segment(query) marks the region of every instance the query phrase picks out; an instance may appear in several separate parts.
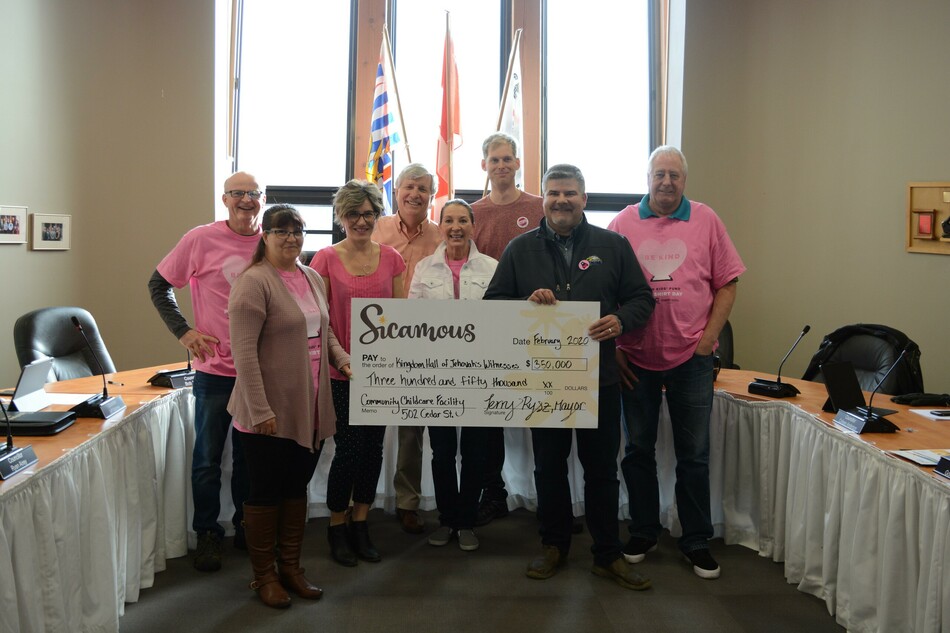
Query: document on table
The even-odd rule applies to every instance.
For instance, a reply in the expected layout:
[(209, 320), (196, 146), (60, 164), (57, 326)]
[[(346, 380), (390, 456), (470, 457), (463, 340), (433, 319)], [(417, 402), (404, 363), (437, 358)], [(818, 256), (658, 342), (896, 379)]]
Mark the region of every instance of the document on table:
[(50, 401), (51, 404), (67, 405), (75, 405), (85, 401), (94, 395), (90, 393), (80, 394), (56, 393), (49, 393)]
[(932, 408), (918, 409), (910, 409), (910, 411), (914, 413), (934, 421), (939, 421), (950, 422), (950, 417), (946, 417), (935, 415), (932, 411), (944, 409), (942, 407)]
[(921, 449), (917, 450), (896, 450), (888, 451), (890, 454), (898, 456), (923, 466), (936, 466), (941, 457), (946, 457), (950, 456), (950, 449), (932, 449), (928, 450)]
[(597, 302), (561, 302), (553, 306), (542, 306), (526, 301), (478, 301), (402, 299), (352, 299), (350, 425), (381, 425), (597, 428), (600, 344), (588, 337), (588, 327), (600, 317)]

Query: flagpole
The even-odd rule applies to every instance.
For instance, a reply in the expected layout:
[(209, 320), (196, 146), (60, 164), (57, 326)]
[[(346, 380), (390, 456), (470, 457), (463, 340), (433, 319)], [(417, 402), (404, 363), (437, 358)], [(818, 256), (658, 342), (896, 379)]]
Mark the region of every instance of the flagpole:
[[(515, 33), (512, 46), (510, 52), (507, 72), (501, 102), (503, 106), (507, 98), (510, 86), (513, 70), (514, 57), (515, 53), (518, 49), (523, 29), (519, 28)], [(503, 117), (503, 108), (499, 108), (499, 112), (496, 127), (496, 131), (500, 130)]]
[[(519, 27), (514, 34), (512, 46), (510, 50), (508, 66), (499, 111), (496, 127), (496, 131), (500, 131), (504, 113), (504, 107), (507, 101), (513, 71), (514, 57), (519, 45), (523, 30)], [(490, 181), (486, 172), (486, 179), (483, 191), (483, 197), (488, 196), (488, 189)]]
[(446, 52), (444, 66), (445, 75), (444, 80), (447, 108), (447, 127), (449, 136), (448, 140), (448, 190), (447, 195), (450, 200), (454, 195), (454, 175), (453, 171), (454, 163), (454, 132), (455, 128), (454, 113), (454, 103), (452, 102), (451, 77), (454, 64), (454, 44), (452, 46), (452, 53), (451, 60), (453, 63), (449, 63), (448, 48), (451, 42), (450, 29), (450, 12), (446, 10)]
[(391, 45), (388, 34), (388, 29), (383, 28), (383, 37), (385, 44), (387, 59), (389, 66), (392, 71), (391, 76), (393, 87), (393, 91), (395, 95), (400, 125), (403, 135), (403, 139), (408, 163), (412, 162), (410, 150), (410, 146), (406, 132), (401, 106), (401, 101), (399, 94), (393, 58), (392, 55)]

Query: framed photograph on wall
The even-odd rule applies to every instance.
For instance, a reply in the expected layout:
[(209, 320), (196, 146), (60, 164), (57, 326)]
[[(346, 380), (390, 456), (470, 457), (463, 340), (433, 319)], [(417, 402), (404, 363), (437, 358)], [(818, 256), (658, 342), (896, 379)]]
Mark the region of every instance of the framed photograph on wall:
[(913, 209), (913, 237), (917, 239), (934, 239), (935, 233), (936, 210)]
[(71, 216), (67, 215), (30, 213), (31, 223), (31, 250), (69, 250), (71, 241)]
[(27, 218), (28, 208), (19, 206), (0, 206), (0, 243), (21, 244), (26, 243), (27, 229)]

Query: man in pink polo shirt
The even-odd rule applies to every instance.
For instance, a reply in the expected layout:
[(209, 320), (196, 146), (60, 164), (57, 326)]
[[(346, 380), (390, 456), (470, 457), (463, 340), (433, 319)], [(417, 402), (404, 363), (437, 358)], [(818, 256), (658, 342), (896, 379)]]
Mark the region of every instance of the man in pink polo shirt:
[(658, 422), (664, 389), (671, 419), (677, 467), (676, 506), (683, 533), (677, 544), (701, 579), (719, 578), (720, 568), (709, 552), (708, 540), (713, 536), (709, 488), (709, 425), (713, 395), (713, 355), (720, 332), (729, 315), (735, 299), (738, 277), (746, 270), (721, 220), (709, 206), (686, 198), (687, 162), (680, 150), (670, 146), (660, 146), (650, 155), (647, 178), (650, 192), (637, 204), (624, 208), (607, 227), (627, 237), (656, 299), (655, 311), (645, 327), (625, 333), (617, 339), (616, 353), (625, 388), (621, 394), (628, 441), (621, 467), (630, 498), (630, 539), (623, 551), (627, 562), (639, 563), (656, 547), (661, 531), (655, 448)]
[[(372, 240), (395, 248), (402, 256), (406, 264), (405, 279), (406, 297), (411, 284), (414, 270), (420, 260), (434, 253), (441, 241), (438, 225), (428, 219), (428, 211), (435, 193), (435, 177), (424, 165), (413, 163), (405, 167), (396, 178), (395, 188), (396, 214), (378, 218)], [(399, 426), (398, 431), (398, 452), (394, 484), (396, 495), (397, 515), (405, 532), (417, 534), (424, 532), (424, 523), (418, 512), (421, 490), (422, 466), (423, 426)]]
[[(148, 283), (152, 301), (169, 330), (194, 355), (195, 439), (192, 467), (192, 487), (194, 507), (193, 528), (197, 534), (197, 548), (194, 564), (199, 571), (217, 571), (221, 566), (221, 542), (226, 530), (219, 524), (222, 452), (232, 423), (226, 408), (235, 382), (236, 374), (230, 346), (227, 310), (231, 285), (247, 266), (260, 239), (259, 214), (266, 197), (253, 175), (239, 171), (225, 181), (222, 200), (228, 211), (228, 219), (196, 227), (188, 232), (159, 264)], [(234, 507), (235, 546), (244, 550), (243, 504), (248, 494), (248, 480), (239, 433), (232, 433), (232, 457), (231, 494)], [(190, 286), (195, 323), (192, 328), (179, 308), (173, 289)]]

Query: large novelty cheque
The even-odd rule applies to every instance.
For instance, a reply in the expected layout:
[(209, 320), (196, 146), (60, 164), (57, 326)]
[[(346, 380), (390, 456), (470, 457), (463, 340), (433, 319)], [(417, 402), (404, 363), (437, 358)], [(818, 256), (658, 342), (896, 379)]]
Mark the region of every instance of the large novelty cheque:
[(588, 336), (588, 327), (600, 317), (597, 302), (563, 302), (547, 307), (524, 301), (475, 301), (379, 299), (352, 299), (350, 425), (503, 426), (565, 428), (597, 428), (599, 365), (599, 344)]

